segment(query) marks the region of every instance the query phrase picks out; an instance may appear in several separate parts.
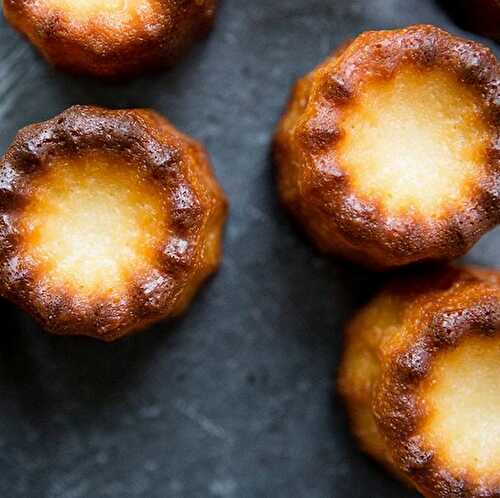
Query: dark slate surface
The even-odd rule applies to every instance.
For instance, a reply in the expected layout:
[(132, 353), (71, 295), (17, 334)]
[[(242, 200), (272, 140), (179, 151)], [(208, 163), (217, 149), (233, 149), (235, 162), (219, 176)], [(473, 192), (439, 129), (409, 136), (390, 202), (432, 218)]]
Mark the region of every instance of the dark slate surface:
[[(218, 176), (231, 199), (232, 208), (226, 234), (225, 257), (220, 273), (205, 287), (185, 317), (111, 346), (83, 338), (56, 338), (41, 333), (29, 318), (6, 303), (1, 303), (2, 321), (0, 340), (0, 496), (8, 498), (215, 498), (410, 498), (415, 496), (360, 453), (349, 436), (342, 406), (333, 394), (332, 383), (340, 351), (342, 323), (370, 294), (381, 278), (319, 256), (297, 232), (276, 201), (269, 157), (269, 141), (293, 80), (319, 63), (337, 44), (363, 30), (401, 26), (426, 21), (460, 32), (436, 1), (428, 0), (225, 0), (213, 36), (173, 71), (116, 86), (65, 76), (48, 67), (0, 18), (0, 148), (4, 151), (18, 127), (50, 117), (75, 103), (93, 103), (116, 107), (150, 106), (166, 114), (177, 126), (205, 142), (212, 155)], [(483, 239), (467, 259), (476, 263), (500, 265), (498, 230)]]

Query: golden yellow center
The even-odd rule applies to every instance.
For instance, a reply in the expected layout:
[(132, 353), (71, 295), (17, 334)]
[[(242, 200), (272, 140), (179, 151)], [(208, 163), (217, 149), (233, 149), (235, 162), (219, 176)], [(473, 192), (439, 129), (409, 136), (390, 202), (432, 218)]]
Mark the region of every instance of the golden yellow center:
[(120, 28), (125, 24), (134, 22), (145, 23), (152, 19), (154, 15), (154, 6), (150, 0), (47, 0), (40, 0), (48, 7), (64, 13), (70, 14), (72, 22), (79, 23), (77, 22), (97, 21), (105, 26), (108, 25), (111, 30)]
[(481, 476), (486, 480), (497, 477), (500, 466), (500, 338), (473, 337), (467, 340), (455, 349), (442, 354), (437, 358), (421, 395), (425, 400), (429, 416), (426, 425), (422, 431), (427, 446), (435, 451), (436, 456), (458, 475), (466, 471), (476, 483), (481, 482)]
[(439, 216), (460, 205), (465, 196), (470, 196), (474, 187), (483, 174), (486, 150), (490, 132), (482, 117), (478, 97), (452, 74), (440, 69), (422, 69), (409, 66), (401, 68), (390, 80), (368, 81), (361, 89), (355, 102), (345, 110), (341, 119), (341, 126), (344, 133), (339, 145), (339, 160), (349, 177), (352, 187), (361, 198), (378, 203), (385, 212), (397, 215), (418, 213), (430, 217)]
[(24, 210), (19, 221), (22, 235), (23, 255), (33, 261), (38, 277), (54, 287), (64, 287), (79, 294), (88, 295), (101, 295), (121, 292), (136, 274), (154, 266), (167, 229), (166, 200), (158, 187), (140, 177), (135, 167), (116, 157), (99, 153), (90, 153), (83, 157), (68, 159), (59, 158), (52, 160), (47, 169), (33, 181), (29, 195), (30, 201)]

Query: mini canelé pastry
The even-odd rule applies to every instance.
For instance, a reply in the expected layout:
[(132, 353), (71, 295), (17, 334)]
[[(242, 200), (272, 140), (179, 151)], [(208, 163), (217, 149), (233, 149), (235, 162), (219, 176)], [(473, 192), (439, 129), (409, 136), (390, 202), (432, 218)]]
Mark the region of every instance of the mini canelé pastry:
[(339, 390), (345, 399), (354, 432), (364, 450), (417, 489), (427, 498), (499, 498), (500, 491), (500, 270), (443, 268), (418, 276), (408, 276), (391, 284), (357, 315), (347, 328), (345, 349), (339, 373)]
[(113, 111), (95, 107), (75, 106), (48, 121), (26, 127), (20, 131), (0, 163), (0, 294), (33, 315), (48, 332), (63, 335), (86, 335), (109, 341), (128, 335), (161, 318), (176, 315), (186, 307), (201, 284), (218, 267), (221, 250), (221, 232), (226, 210), (225, 196), (214, 178), (206, 152), (199, 143), (177, 131), (166, 119), (149, 110), (127, 110)]
[(7, 0), (3, 0), (5, 17), (17, 30), (27, 36), (31, 41), (50, 62), (69, 71), (103, 77), (118, 77), (138, 73), (146, 69), (171, 65), (195, 42), (207, 34), (213, 24), (218, 0)]
[(344, 46), (297, 84), (275, 138), (275, 154), (279, 190), (283, 201), (321, 249), (377, 269), (393, 268), (421, 261), (446, 260), (462, 255), (487, 231), (500, 222), (500, 66), (490, 50), (476, 43), (453, 36), (432, 26), (421, 25), (394, 31), (367, 32)]

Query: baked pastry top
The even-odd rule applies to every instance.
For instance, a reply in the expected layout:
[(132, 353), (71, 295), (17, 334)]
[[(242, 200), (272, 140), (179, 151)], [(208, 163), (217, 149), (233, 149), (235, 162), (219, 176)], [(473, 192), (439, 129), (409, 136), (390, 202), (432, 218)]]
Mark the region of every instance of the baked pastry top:
[(363, 449), (428, 497), (445, 498), (452, 496), (492, 498), (500, 495), (500, 380), (500, 271), (474, 268), (445, 268), (401, 277), (387, 286), (372, 302), (353, 319), (346, 330), (345, 349), (339, 372), (339, 389), (345, 400), (350, 416), (353, 430)]
[(484, 233), (500, 221), (500, 72), (497, 60), (490, 50), (476, 43), (459, 38), (432, 26), (420, 25), (400, 30), (365, 33), (345, 45), (310, 74), (297, 83), (275, 137), (275, 154), (279, 190), (283, 201), (321, 249), (378, 269), (386, 269), (422, 261), (451, 259), (465, 253)]
[(48, 121), (22, 129), (0, 163), (0, 294), (16, 303), (29, 312), (49, 331), (58, 334), (80, 334), (110, 340), (127, 335), (158, 319), (177, 314), (185, 308), (202, 281), (215, 270), (219, 263), (221, 232), (226, 210), (225, 197), (212, 174), (208, 157), (200, 144), (179, 132), (166, 120), (154, 112), (143, 110), (112, 111), (94, 107), (77, 106)]
[(148, 69), (171, 65), (195, 42), (207, 34), (213, 23), (217, 6), (217, 0), (10, 0), (3, 0), (4, 13), (7, 20), (30, 40), (52, 64), (72, 72), (89, 74), (94, 76), (115, 78), (138, 73)]

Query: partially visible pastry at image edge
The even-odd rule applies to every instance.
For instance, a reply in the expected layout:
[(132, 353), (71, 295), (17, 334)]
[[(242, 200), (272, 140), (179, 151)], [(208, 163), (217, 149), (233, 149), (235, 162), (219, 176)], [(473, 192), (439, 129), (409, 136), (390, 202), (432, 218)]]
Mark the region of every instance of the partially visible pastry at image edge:
[(136, 74), (145, 70), (170, 66), (197, 41), (207, 35), (213, 23), (217, 7), (217, 0), (9, 0), (3, 0), (4, 15), (9, 22), (35, 45), (48, 61), (65, 70), (101, 77), (117, 78)]
[(499, 498), (500, 491), (500, 270), (447, 267), (416, 275), (407, 275), (391, 283), (354, 318), (346, 330), (345, 347), (338, 378), (339, 391), (345, 400), (354, 434), (365, 451), (428, 498)]
[(279, 192), (283, 202), (321, 250), (381, 270), (424, 261), (448, 260), (465, 254), (483, 234), (500, 222), (500, 70), (496, 57), (488, 48), (428, 25), (418, 25), (394, 31), (366, 32), (344, 45), (321, 65), (297, 83), (275, 136), (274, 151)]
[(109, 110), (95, 107), (75, 106), (48, 121), (26, 127), (19, 132), (0, 163), (0, 296), (9, 299), (29, 313), (49, 332), (61, 335), (86, 335), (109, 341), (131, 334), (158, 320), (179, 314), (185, 309), (204, 280), (217, 269), (221, 255), (221, 239), (226, 210), (225, 196), (213, 174), (207, 153), (201, 144), (176, 130), (165, 118), (150, 110)]

